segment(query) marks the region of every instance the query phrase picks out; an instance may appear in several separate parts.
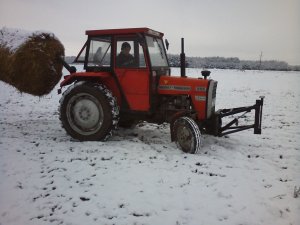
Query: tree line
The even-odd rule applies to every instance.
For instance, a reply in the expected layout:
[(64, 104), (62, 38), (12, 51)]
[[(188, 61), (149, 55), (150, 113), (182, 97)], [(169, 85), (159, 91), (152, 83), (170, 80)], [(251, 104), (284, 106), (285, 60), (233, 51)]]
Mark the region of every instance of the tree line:
[[(218, 57), (186, 57), (186, 66), (190, 68), (217, 69), (227, 69), (250, 70), (267, 70), (290, 71), (300, 71), (300, 65), (292, 66), (287, 63), (283, 61), (271, 60), (257, 61), (245, 60), (241, 60), (236, 57), (230, 57), (226, 58), (216, 56)], [(169, 54), (168, 56), (171, 67), (180, 67), (180, 55)]]

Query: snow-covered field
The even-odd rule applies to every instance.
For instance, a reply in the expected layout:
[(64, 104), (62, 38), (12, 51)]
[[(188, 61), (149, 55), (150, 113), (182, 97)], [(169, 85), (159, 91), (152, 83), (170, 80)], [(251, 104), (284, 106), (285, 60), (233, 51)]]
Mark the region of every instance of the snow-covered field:
[[(78, 142), (70, 138), (60, 126), (57, 109), (60, 96), (56, 94), (56, 90), (46, 97), (39, 98), (19, 93), (13, 88), (0, 81), (0, 225), (44, 225), (48, 224), (97, 225), (111, 224), (122, 225), (140, 224), (159, 225), (213, 225), (217, 224), (238, 225), (286, 225), (298, 225), (300, 220), (300, 197), (294, 196), (294, 188), (300, 186), (300, 72), (270, 72), (222, 70), (212, 70), (212, 78), (219, 81), (217, 95), (217, 108), (225, 108), (252, 105), (260, 95), (266, 96), (263, 112), (263, 135), (254, 135), (252, 130), (238, 133), (220, 138), (209, 136), (204, 136), (202, 153), (197, 155), (183, 154), (170, 139), (168, 124), (160, 125), (142, 123), (132, 130), (119, 129), (108, 142)], [(200, 77), (200, 69), (187, 69), (189, 76)], [(178, 69), (173, 69), (173, 74), (179, 74)]]

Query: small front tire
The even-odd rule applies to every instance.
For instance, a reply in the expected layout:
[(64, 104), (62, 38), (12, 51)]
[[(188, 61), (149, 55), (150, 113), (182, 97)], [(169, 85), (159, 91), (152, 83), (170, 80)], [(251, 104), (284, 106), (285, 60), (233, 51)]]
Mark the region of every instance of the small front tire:
[(186, 153), (195, 154), (199, 153), (201, 149), (202, 139), (201, 133), (199, 128), (195, 121), (192, 119), (188, 117), (181, 117), (176, 120), (175, 121), (172, 127), (172, 131), (174, 136), (174, 140), (181, 149)]

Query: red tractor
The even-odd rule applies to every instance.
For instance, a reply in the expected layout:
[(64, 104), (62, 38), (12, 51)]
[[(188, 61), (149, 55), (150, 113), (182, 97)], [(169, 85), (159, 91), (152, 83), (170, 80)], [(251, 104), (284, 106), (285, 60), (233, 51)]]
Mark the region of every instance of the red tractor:
[[(59, 94), (64, 86), (70, 85), (64, 92), (60, 101), (60, 120), (67, 133), (74, 138), (83, 141), (101, 141), (106, 140), (117, 126), (129, 127), (138, 121), (146, 121), (159, 124), (166, 122), (170, 123), (171, 137), (172, 141), (176, 141), (183, 151), (189, 153), (198, 153), (201, 148), (202, 133), (211, 134), (217, 136), (221, 136), (231, 133), (253, 128), (255, 134), (261, 134), (261, 126), (263, 97), (258, 100), (251, 106), (228, 109), (215, 110), (217, 81), (206, 78), (210, 75), (210, 71), (202, 71), (203, 78), (190, 78), (185, 75), (185, 64), (184, 43), (182, 38), (181, 69), (181, 76), (172, 76), (163, 40), (163, 34), (148, 28), (130, 28), (125, 29), (91, 30), (85, 32), (89, 37), (73, 63), (83, 63), (85, 72), (76, 72), (76, 68), (64, 63), (64, 65), (71, 75), (66, 75), (60, 85)], [(255, 109), (254, 124), (239, 126), (237, 124), (239, 116), (222, 127), (222, 117), (243, 113), (243, 115)]]

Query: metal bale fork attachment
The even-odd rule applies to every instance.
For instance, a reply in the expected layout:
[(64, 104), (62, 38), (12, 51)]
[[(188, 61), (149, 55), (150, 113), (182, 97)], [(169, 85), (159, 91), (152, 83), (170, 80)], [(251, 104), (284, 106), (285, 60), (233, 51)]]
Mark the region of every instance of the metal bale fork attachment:
[[(262, 112), (263, 104), (264, 100), (264, 96), (260, 96), (260, 99), (256, 100), (255, 104), (251, 106), (241, 107), (228, 109), (224, 109), (218, 110), (214, 116), (213, 121), (215, 129), (214, 130), (214, 135), (221, 137), (222, 136), (233, 133), (249, 129), (254, 129), (254, 134), (261, 134)], [(248, 113), (252, 111), (253, 110), (255, 110), (255, 113), (254, 124), (244, 125), (239, 126), (238, 123), (239, 123), (239, 119), (243, 117)], [(227, 125), (222, 126), (222, 118), (233, 115), (235, 115), (236, 114), (240, 114), (231, 121), (226, 124)]]

